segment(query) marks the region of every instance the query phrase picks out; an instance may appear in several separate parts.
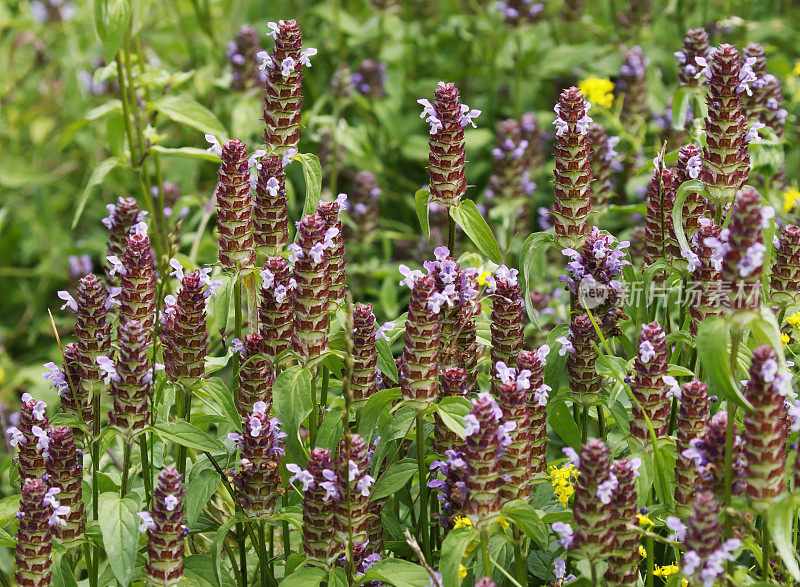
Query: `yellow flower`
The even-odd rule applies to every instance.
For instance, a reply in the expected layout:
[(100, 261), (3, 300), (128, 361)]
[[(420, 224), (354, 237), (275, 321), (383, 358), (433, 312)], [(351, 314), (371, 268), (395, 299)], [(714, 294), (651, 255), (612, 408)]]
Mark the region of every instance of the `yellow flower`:
[(4, 371), (2, 367), (0, 367), (0, 381), (1, 383), (4, 379), (4, 375), (5, 375)]
[(800, 60), (798, 60), (795, 65), (792, 73), (796, 76), (800, 76)]
[(472, 526), (471, 520), (466, 516), (456, 516), (453, 521), (453, 529), (457, 529), (463, 527)]
[(553, 466), (551, 467), (548, 476), (553, 487), (558, 500), (564, 508), (566, 507), (570, 497), (574, 492), (573, 484), (578, 472), (572, 463), (568, 463), (560, 468)]
[(681, 587), (688, 587), (689, 585), (689, 583), (687, 579), (682, 579), (681, 583)]
[(791, 339), (790, 338), (787, 334), (783, 333), (781, 333), (781, 340), (782, 344), (784, 347), (789, 343)]
[(796, 328), (800, 327), (800, 312), (797, 312), (786, 318), (786, 322)]
[(486, 279), (492, 275), (492, 273), (488, 271), (483, 271), (479, 276), (477, 280), (477, 281), (480, 286), (485, 286), (486, 284)]
[(667, 577), (672, 575), (678, 572), (679, 568), (676, 563), (671, 563), (673, 564), (662, 566), (656, 565), (653, 574), (654, 576)]
[(639, 545), (639, 552), (640, 556), (644, 558), (647, 557), (647, 552), (645, 548), (641, 545)]
[(507, 520), (503, 517), (502, 517), (497, 520), (497, 525), (504, 529), (508, 529), (509, 528), (509, 524)]
[(647, 525), (652, 526), (655, 524), (654, 523), (648, 516), (640, 514), (637, 514), (637, 518), (640, 525)]
[(458, 570), (458, 576), (461, 580), (462, 579), (467, 576), (467, 571), (466, 567), (462, 564), (460, 564)]
[(579, 88), (583, 93), (586, 99), (592, 104), (606, 108), (610, 108), (613, 104), (614, 96), (613, 98), (614, 83), (608, 78), (589, 77), (579, 82)]
[(791, 188), (783, 193), (784, 202), (783, 211), (787, 212), (791, 211), (800, 200), (800, 191), (796, 188)]

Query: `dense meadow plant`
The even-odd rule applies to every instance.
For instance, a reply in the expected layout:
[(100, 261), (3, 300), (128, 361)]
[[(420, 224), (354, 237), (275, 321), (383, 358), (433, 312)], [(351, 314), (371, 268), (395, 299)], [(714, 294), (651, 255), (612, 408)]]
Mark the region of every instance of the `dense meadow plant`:
[(800, 64), (793, 66), (798, 15), (779, 2), (682, 3), (491, 2), (421, 3), (167, 1), (172, 20), (129, 0), (96, 0), (91, 6), (52, 0), (0, 8), (10, 75), (0, 86), (8, 153), (0, 153), (0, 185), (12, 198), (0, 208), (0, 246), (19, 266), (0, 267), (8, 308), (0, 322), (0, 409), (7, 449), (0, 457), (0, 585), (331, 585), (420, 587), (578, 585), (646, 586), (785, 585), (800, 583), (797, 548), (800, 543), (800, 400), (794, 385), (800, 330), (800, 238), (796, 112), (800, 103)]

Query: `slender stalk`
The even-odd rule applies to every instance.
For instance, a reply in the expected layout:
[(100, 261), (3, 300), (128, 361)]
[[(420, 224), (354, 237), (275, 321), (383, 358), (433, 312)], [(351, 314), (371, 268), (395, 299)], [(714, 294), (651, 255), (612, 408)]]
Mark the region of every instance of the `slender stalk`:
[(420, 527), (419, 534), (421, 535), (423, 544), (423, 551), (427, 560), (431, 560), (430, 542), (430, 538), (427, 525), (429, 517), (428, 512), (427, 468), (425, 460), (424, 433), (424, 415), (421, 410), (416, 412), (416, 436), (419, 484), (420, 508), (419, 523)]
[(455, 242), (456, 224), (454, 219), (449, 214), (449, 208), (448, 210), (448, 248), (450, 251), (451, 256), (455, 257)]
[(86, 569), (89, 576), (89, 581), (90, 587), (97, 587), (97, 580), (91, 571), (92, 567), (93, 568), (91, 552), (91, 547), (89, 542), (84, 542), (83, 547), (85, 563)]
[(602, 404), (598, 404), (597, 407), (598, 427), (598, 431), (599, 437), (605, 440), (606, 431), (604, 413)]
[(272, 572), (273, 565), (273, 561), (275, 554), (275, 527), (270, 525), (268, 536), (268, 555), (270, 570)]
[(581, 411), (581, 428), (582, 426), (581, 435), (581, 442), (584, 443), (587, 441), (588, 435), (588, 421), (589, 419), (588, 408), (584, 406)]
[(523, 555), (521, 545), (522, 539), (521, 534), (518, 528), (515, 525), (512, 530), (513, 534), (515, 563), (515, 570), (516, 580), (522, 585), (527, 584), (527, 566), (526, 559)]
[(768, 530), (767, 521), (765, 517), (762, 517), (761, 524), (762, 559), (762, 578), (766, 581), (770, 580), (771, 570), (770, 566), (771, 548), (771, 543)]
[(147, 501), (148, 506), (150, 504), (152, 493), (152, 479), (150, 469), (146, 435), (142, 434), (139, 438), (140, 454), (142, 473)]
[[(238, 273), (235, 277), (233, 295), (233, 299), (235, 315), (235, 337), (241, 339), (242, 334), (242, 288)], [(244, 526), (246, 525), (240, 522), (236, 524), (237, 528), (240, 565), (243, 586), (247, 584), (247, 564), (246, 541)], [(239, 376), (240, 364), (238, 353), (233, 353), (233, 378), (234, 402), (238, 405), (239, 387)]]
[(319, 372), (317, 371), (312, 378), (311, 385), (311, 405), (312, 407), (308, 422), (309, 428), (309, 437), (310, 449), (314, 448), (316, 444), (317, 430), (317, 423), (319, 411), (319, 407), (317, 401), (317, 392), (316, 388)]
[(266, 587), (269, 585), (267, 567), (268, 569), (268, 563), (266, 542), (265, 535), (265, 521), (261, 521), (258, 525), (258, 533), (259, 541), (258, 545), (259, 549), (260, 571), (260, 582), (262, 587)]
[[(483, 569), (483, 575), (488, 578), (492, 578), (492, 565), (488, 549), (488, 541), (489, 543), (488, 531), (485, 529), (481, 531), (480, 537)], [(592, 583), (596, 585), (596, 581)]]
[(122, 471), (122, 474), (120, 490), (120, 496), (124, 497), (127, 491), (131, 458), (131, 444), (128, 439), (124, 439)]
[[(288, 522), (284, 520), (282, 523), (282, 531), (281, 535), (283, 543), (284, 558), (288, 557), (291, 553), (290, 528)], [(288, 505), (288, 496), (285, 491), (282, 497), (282, 505), (285, 509)]]
[[(98, 476), (100, 465), (100, 441), (99, 443), (100, 429), (101, 389), (99, 385), (95, 383), (93, 398), (93, 435), (91, 451), (92, 453), (92, 514), (95, 521), (99, 521), (99, 491)], [(100, 546), (96, 544), (94, 546), (94, 554), (92, 558), (92, 566), (90, 583), (96, 586), (98, 584), (99, 568)]]
[(646, 587), (652, 587), (654, 583), (654, 567), (655, 563), (654, 558), (654, 542), (652, 536), (648, 536), (646, 539), (647, 561), (646, 560), (647, 568), (647, 574)]

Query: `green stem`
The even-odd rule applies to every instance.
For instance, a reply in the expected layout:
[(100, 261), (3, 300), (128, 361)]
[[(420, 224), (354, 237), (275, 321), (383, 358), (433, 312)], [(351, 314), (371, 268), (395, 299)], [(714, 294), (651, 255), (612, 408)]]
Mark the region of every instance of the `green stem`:
[(309, 426), (309, 437), (310, 449), (314, 448), (316, 444), (317, 430), (317, 423), (319, 411), (319, 407), (317, 401), (317, 386), (318, 372), (312, 377), (311, 386), (311, 405), (312, 407), (308, 422)]
[(455, 257), (455, 245), (456, 223), (454, 219), (449, 214), (449, 208), (448, 211), (448, 248), (452, 257)]
[(139, 437), (140, 455), (143, 479), (144, 481), (145, 492), (147, 499), (146, 501), (149, 506), (152, 493), (152, 480), (149, 463), (147, 444), (147, 439), (145, 434), (143, 434)]
[(120, 496), (124, 497), (127, 491), (131, 457), (131, 444), (129, 439), (124, 439), (123, 458), (122, 474), (120, 490)]
[[(242, 292), (241, 281), (237, 272), (235, 278), (233, 294), (233, 300), (235, 315), (235, 336), (241, 340), (242, 332)], [(237, 526), (240, 571), (243, 585), (247, 585), (247, 564), (246, 541), (245, 532), (243, 523), (239, 522)], [(233, 378), (234, 400), (235, 405), (238, 405), (239, 397), (239, 377), (240, 363), (238, 353), (233, 353)]]
[[(99, 385), (95, 383), (93, 398), (93, 428), (92, 461), (93, 472), (92, 479), (92, 507), (93, 519), (99, 521), (99, 489), (98, 476), (100, 465), (100, 441), (99, 443), (100, 429), (101, 389)], [(99, 569), (100, 546), (95, 544), (92, 560), (91, 583), (93, 579), (93, 585), (98, 585)]]
[(492, 578), (492, 565), (488, 549), (488, 531), (485, 529), (481, 531), (480, 537), (483, 569), (483, 577)]
[(416, 414), (416, 434), (419, 486), (420, 505), (419, 524), (420, 528), (419, 533), (421, 535), (423, 544), (423, 552), (427, 560), (431, 560), (430, 542), (430, 538), (428, 530), (428, 501), (427, 470), (425, 458), (424, 414), (420, 409)]
[(588, 436), (588, 422), (589, 418), (588, 409), (586, 406), (583, 406), (581, 412), (581, 428), (582, 426), (581, 435), (581, 443), (586, 443)]
[(89, 576), (89, 581), (90, 587), (96, 587), (98, 582), (91, 571), (92, 567), (93, 568), (91, 552), (91, 547), (89, 542), (84, 542), (83, 547), (85, 563), (86, 569)]
[(265, 533), (265, 526), (266, 522), (262, 521), (258, 524), (259, 552), (261, 581), (260, 582), (262, 587), (266, 587), (269, 585), (268, 576), (268, 563)]
[(762, 516), (761, 525), (762, 555), (762, 577), (765, 581), (769, 581), (771, 573), (770, 561), (771, 555), (771, 545), (766, 518)]
[(521, 534), (518, 528), (514, 525), (513, 530), (514, 551), (515, 561), (515, 570), (516, 580), (522, 585), (527, 585), (527, 567), (526, 558), (523, 556), (521, 544), (522, 540)]
[(646, 583), (647, 587), (652, 587), (654, 583), (654, 564), (655, 566), (654, 557), (654, 542), (652, 536), (648, 536), (646, 539), (647, 561), (646, 560), (647, 568), (647, 579)]
[[(289, 556), (291, 553), (290, 528), (288, 523), (285, 519), (282, 523), (282, 538), (284, 554), (285, 558)], [(282, 504), (285, 509), (288, 505), (288, 496), (285, 491), (282, 497)]]
[(597, 405), (598, 429), (598, 433), (600, 437), (605, 440), (606, 429), (605, 428), (605, 419), (604, 417), (603, 406), (600, 404)]

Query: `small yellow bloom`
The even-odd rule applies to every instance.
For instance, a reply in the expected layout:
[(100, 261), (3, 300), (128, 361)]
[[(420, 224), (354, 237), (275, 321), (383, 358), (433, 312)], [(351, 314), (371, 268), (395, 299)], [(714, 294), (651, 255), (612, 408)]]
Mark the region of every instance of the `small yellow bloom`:
[(639, 552), (640, 556), (644, 558), (647, 557), (647, 552), (645, 548), (641, 545), (639, 545)]
[(477, 281), (480, 286), (485, 286), (486, 284), (486, 279), (492, 275), (492, 273), (488, 271), (483, 271), (479, 276), (477, 280)]
[(786, 318), (786, 322), (796, 328), (800, 327), (800, 312), (797, 312)]
[(456, 516), (453, 521), (453, 529), (457, 529), (463, 527), (472, 526), (471, 520), (466, 516)]
[(609, 108), (613, 105), (614, 95), (613, 97), (614, 83), (608, 78), (589, 77), (579, 82), (579, 89), (583, 92), (585, 99), (593, 105)]
[(652, 526), (655, 524), (654, 523), (648, 516), (640, 514), (637, 514), (637, 518), (640, 525), (647, 525)]
[(551, 467), (548, 476), (553, 487), (558, 500), (564, 508), (566, 507), (569, 499), (574, 492), (573, 483), (578, 474), (577, 469), (570, 463), (559, 468), (555, 466)]
[(662, 566), (656, 565), (653, 574), (654, 576), (667, 577), (672, 575), (678, 572), (679, 568), (676, 563), (671, 563), (673, 564)]
[(467, 571), (466, 567), (462, 564), (460, 564), (458, 570), (458, 576), (461, 580), (462, 579), (467, 576)]
[(3, 369), (4, 368), (0, 367), (0, 381), (1, 383), (4, 379), (5, 374)]
[(781, 333), (781, 340), (782, 344), (784, 347), (789, 343), (791, 339), (790, 338), (787, 334), (783, 333)]
[(783, 193), (784, 202), (783, 211), (787, 212), (791, 211), (800, 200), (800, 191), (796, 188), (791, 188)]
[(689, 583), (687, 579), (682, 579), (681, 583), (681, 587), (688, 587), (689, 585)]
[(800, 60), (798, 60), (795, 65), (792, 73), (796, 76), (800, 76)]
[(497, 520), (497, 525), (504, 529), (508, 529), (509, 528), (509, 524), (507, 520), (502, 517)]

